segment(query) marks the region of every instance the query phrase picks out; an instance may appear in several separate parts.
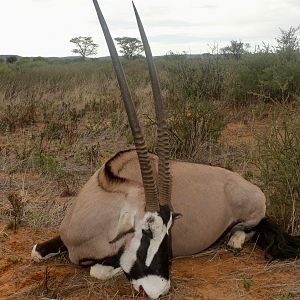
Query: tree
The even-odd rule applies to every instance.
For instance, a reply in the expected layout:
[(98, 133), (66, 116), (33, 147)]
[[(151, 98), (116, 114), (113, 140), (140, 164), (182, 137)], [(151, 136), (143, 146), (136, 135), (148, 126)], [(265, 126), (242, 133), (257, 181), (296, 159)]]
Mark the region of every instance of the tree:
[(17, 56), (8, 56), (6, 59), (6, 63), (12, 64), (16, 62), (17, 62), (18, 58), (17, 60)]
[(97, 49), (98, 45), (97, 44), (93, 42), (92, 37), (84, 37), (78, 36), (80, 37), (75, 37), (70, 40), (70, 42), (75, 44), (76, 48), (71, 51), (74, 53), (80, 54), (83, 59), (84, 59), (88, 56), (95, 55), (97, 54)]
[(277, 52), (283, 54), (286, 58), (288, 60), (292, 60), (290, 59), (294, 58), (296, 53), (299, 52), (299, 39), (297, 35), (297, 31), (300, 29), (300, 25), (296, 28), (295, 29), (292, 25), (288, 30), (284, 30), (280, 28), (281, 34), (278, 38), (274, 38), (277, 42), (277, 46), (276, 48)]
[(143, 46), (141, 41), (135, 38), (127, 37), (117, 37), (119, 38), (115, 38), (115, 40), (121, 48), (120, 53), (122, 53), (124, 57), (129, 58), (139, 57), (140, 55), (144, 50)]
[(229, 45), (225, 47), (220, 49), (221, 53), (226, 57), (232, 57), (236, 59), (240, 59), (242, 55), (248, 52), (248, 48), (251, 46), (247, 43), (243, 43), (242, 41), (238, 41), (232, 40)]

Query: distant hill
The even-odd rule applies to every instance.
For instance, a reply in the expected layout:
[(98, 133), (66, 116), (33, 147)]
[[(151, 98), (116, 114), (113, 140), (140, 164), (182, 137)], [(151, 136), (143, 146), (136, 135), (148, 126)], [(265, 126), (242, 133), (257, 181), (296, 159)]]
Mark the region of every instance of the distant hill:
[[(79, 56), (66, 56), (64, 57), (42, 57), (40, 58), (44, 58), (50, 61), (73, 61), (80, 60), (81, 57)], [(201, 58), (206, 59), (215, 55), (208, 53), (205, 53), (201, 54), (182, 54), (186, 56), (186, 58)], [(12, 54), (10, 55), (0, 55), (0, 59), (2, 59), (6, 60), (7, 57), (14, 56), (19, 60), (23, 58), (32, 59), (40, 57), (25, 57), (17, 55)], [(105, 57), (90, 58), (86, 58), (86, 60), (109, 60), (111, 59), (110, 56), (103, 56)], [(153, 56), (156, 58), (164, 57), (167, 55), (162, 55), (160, 56)]]
[[(41, 57), (51, 61), (67, 61), (78, 60), (82, 57), (78, 56), (67, 56), (65, 57)], [(7, 54), (5, 55), (0, 55), (0, 59), (2, 59), (6, 60), (7, 57), (15, 56), (19, 60), (23, 58), (33, 59), (38, 57), (25, 57), (13, 54)], [(106, 57), (91, 58), (87, 58), (87, 60), (93, 59), (102, 60), (108, 60), (111, 58), (108, 56), (104, 56)]]
[[(68, 56), (64, 57), (43, 57), (49, 60), (50, 61), (66, 61), (79, 60), (82, 58), (79, 56)], [(86, 60), (95, 60), (93, 59), (100, 60), (109, 60), (110, 58), (110, 56), (106, 56), (106, 57), (88, 58), (87, 56)]]
[(8, 57), (14, 56), (17, 57), (18, 61), (21, 57), (22, 58), (21, 56), (12, 54), (13, 55), (0, 55), (0, 59), (2, 59), (6, 60), (7, 56)]

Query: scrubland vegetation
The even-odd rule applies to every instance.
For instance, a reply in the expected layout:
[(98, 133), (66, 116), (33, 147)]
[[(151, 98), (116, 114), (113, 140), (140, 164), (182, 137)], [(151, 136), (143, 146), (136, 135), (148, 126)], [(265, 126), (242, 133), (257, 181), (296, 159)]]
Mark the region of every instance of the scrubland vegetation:
[[(72, 199), (87, 180), (111, 155), (120, 150), (133, 147), (133, 142), (124, 111), (116, 79), (110, 61), (104, 60), (70, 61), (52, 61), (42, 58), (12, 58), (0, 61), (0, 227), (1, 254), (0, 269), (0, 294), (8, 299), (83, 299), (87, 298), (108, 299), (128, 299), (143, 297), (132, 293), (129, 283), (123, 277), (103, 282), (90, 277), (87, 270), (71, 266), (62, 254), (59, 258), (38, 264), (29, 262), (32, 243), (44, 241), (57, 234), (57, 229)], [(267, 45), (251, 54), (243, 43), (234, 41), (218, 53), (194, 56), (169, 52), (166, 56), (155, 58), (163, 95), (167, 106), (172, 158), (220, 166), (238, 172), (262, 188), (268, 199), (267, 214), (283, 225), (290, 233), (300, 234), (300, 61), (299, 44), (295, 34), (297, 30), (292, 27), (277, 39), (278, 46), (272, 49)], [(165, 299), (202, 299), (206, 298), (241, 299), (299, 299), (299, 260), (267, 263), (261, 252), (251, 245), (238, 257), (229, 254), (222, 246), (200, 253), (200, 257), (173, 261), (172, 274), (172, 289)], [(125, 71), (145, 134), (149, 149), (156, 152), (156, 129), (151, 88), (145, 59), (122, 59)]]
[[(220, 54), (196, 56), (170, 54), (156, 59), (162, 91), (167, 104), (172, 158), (217, 165), (240, 172), (244, 177), (260, 186), (268, 197), (268, 214), (278, 220), (291, 232), (299, 232), (300, 220), (300, 59), (299, 48), (283, 47), (278, 38), (278, 46), (275, 52), (266, 47), (253, 53), (244, 52), (241, 56)], [(1, 214), (37, 227), (43, 224), (59, 224), (67, 203), (59, 203), (58, 197), (73, 196), (87, 179), (110, 155), (119, 150), (133, 146), (117, 83), (110, 61), (100, 61), (50, 62), (42, 58), (23, 59), (9, 63), (0, 62), (0, 123), (1, 179), (0, 188), (4, 191), (3, 196), (9, 199), (18, 199), (22, 203), (8, 206), (1, 204)], [(123, 60), (124, 67), (145, 133), (149, 149), (155, 152), (155, 121), (153, 110), (151, 89), (145, 59)], [(45, 201), (37, 203), (32, 199), (37, 196)], [(33, 211), (32, 206), (39, 209)]]

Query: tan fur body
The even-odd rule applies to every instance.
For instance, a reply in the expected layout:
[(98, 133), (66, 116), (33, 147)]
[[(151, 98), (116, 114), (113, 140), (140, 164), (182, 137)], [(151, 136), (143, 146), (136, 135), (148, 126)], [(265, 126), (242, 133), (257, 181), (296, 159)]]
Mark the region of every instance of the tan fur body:
[[(174, 256), (190, 255), (201, 251), (213, 244), (231, 224), (238, 222), (250, 227), (255, 226), (265, 215), (265, 196), (259, 188), (244, 179), (238, 174), (222, 168), (178, 161), (171, 161), (172, 187), (172, 203), (174, 212), (182, 213), (182, 218), (175, 221), (172, 230), (172, 247)], [(78, 263), (80, 259), (93, 258), (99, 259), (116, 254), (119, 248), (124, 244), (125, 240), (131, 238), (133, 234), (129, 234), (114, 244), (109, 243), (116, 235), (121, 215), (126, 216), (132, 214), (137, 218), (141, 218), (144, 213), (144, 195), (138, 161), (135, 151), (122, 152), (114, 159), (109, 162), (111, 171), (122, 179), (113, 180), (107, 177), (104, 166), (92, 176), (79, 193), (73, 205), (68, 211), (61, 225), (60, 230), (61, 237), (69, 251), (70, 258), (74, 263)], [(157, 166), (157, 156), (151, 155), (152, 166)]]

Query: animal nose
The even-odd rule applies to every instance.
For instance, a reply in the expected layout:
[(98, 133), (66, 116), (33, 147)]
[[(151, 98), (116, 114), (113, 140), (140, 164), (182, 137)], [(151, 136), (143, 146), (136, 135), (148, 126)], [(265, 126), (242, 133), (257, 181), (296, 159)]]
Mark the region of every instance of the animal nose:
[(163, 295), (167, 294), (170, 288), (170, 280), (157, 275), (148, 275), (148, 276), (134, 280), (132, 281), (134, 287), (138, 292), (140, 287), (141, 286), (150, 299), (156, 299)]

